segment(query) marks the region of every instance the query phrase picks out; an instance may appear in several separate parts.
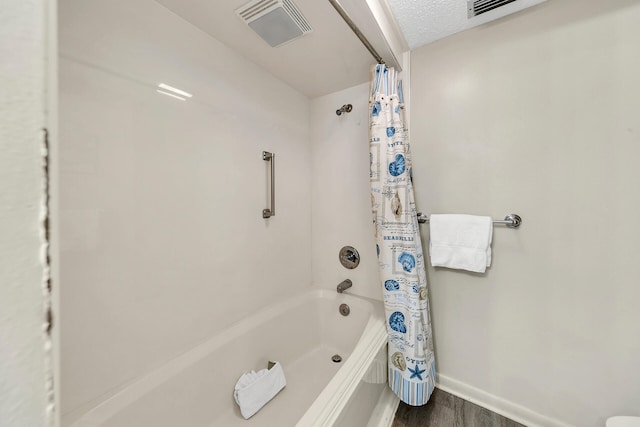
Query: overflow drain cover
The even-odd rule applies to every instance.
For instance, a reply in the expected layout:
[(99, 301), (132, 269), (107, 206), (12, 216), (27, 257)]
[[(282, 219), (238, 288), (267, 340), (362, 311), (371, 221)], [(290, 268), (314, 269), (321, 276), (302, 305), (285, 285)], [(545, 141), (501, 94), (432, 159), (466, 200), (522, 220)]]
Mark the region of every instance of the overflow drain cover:
[(339, 312), (344, 316), (348, 316), (350, 313), (350, 308), (346, 303), (345, 305), (344, 303), (339, 306)]
[(342, 357), (340, 355), (336, 354), (331, 357), (332, 361), (336, 363), (340, 363), (342, 361)]

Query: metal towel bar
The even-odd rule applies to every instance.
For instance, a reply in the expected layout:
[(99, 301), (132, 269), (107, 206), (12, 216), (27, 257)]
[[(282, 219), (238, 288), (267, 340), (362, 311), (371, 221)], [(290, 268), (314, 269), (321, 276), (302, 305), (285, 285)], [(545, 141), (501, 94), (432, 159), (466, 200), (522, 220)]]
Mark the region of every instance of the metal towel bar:
[[(520, 216), (516, 214), (509, 214), (502, 220), (493, 220), (494, 225), (498, 224), (499, 225), (505, 225), (510, 228), (518, 228), (522, 224), (522, 220)], [(421, 212), (417, 212), (417, 218), (419, 223), (428, 223), (429, 219), (426, 214)]]
[(262, 214), (263, 218), (269, 218), (275, 215), (275, 153), (271, 153), (263, 150), (262, 155), (263, 160), (270, 162), (270, 187), (271, 185), (270, 194), (270, 208), (263, 209)]

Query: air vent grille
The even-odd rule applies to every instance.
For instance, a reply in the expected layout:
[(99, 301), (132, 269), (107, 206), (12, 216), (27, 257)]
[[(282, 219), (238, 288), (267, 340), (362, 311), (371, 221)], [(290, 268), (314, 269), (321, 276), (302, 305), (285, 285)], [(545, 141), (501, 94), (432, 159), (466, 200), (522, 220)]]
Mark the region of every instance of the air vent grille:
[(267, 42), (270, 46), (275, 47), (280, 46), (306, 34), (312, 32), (312, 28), (295, 3), (291, 0), (255, 0), (246, 4), (235, 10), (236, 14), (254, 31)]
[(256, 16), (260, 14), (271, 7), (278, 4), (278, 0), (258, 0), (260, 1), (250, 3), (244, 6), (235, 12), (245, 21), (250, 21)]
[(490, 11), (505, 5), (517, 1), (515, 0), (468, 0), (468, 18), (474, 17)]
[(309, 24), (304, 17), (296, 5), (290, 0), (283, 0), (283, 5), (284, 9), (288, 12), (290, 16), (297, 24), (304, 33), (309, 32), (312, 30)]

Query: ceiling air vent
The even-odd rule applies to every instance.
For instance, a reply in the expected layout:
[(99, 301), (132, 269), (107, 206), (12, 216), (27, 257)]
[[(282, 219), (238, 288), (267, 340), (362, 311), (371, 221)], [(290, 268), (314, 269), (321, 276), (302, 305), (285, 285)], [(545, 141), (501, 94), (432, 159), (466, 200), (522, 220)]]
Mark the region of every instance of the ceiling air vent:
[(297, 6), (290, 0), (255, 0), (235, 10), (236, 14), (252, 29), (272, 47), (277, 47), (306, 34), (312, 31), (311, 27), (302, 14)]
[(468, 0), (468, 18), (472, 18), (500, 7), (513, 2), (517, 0)]

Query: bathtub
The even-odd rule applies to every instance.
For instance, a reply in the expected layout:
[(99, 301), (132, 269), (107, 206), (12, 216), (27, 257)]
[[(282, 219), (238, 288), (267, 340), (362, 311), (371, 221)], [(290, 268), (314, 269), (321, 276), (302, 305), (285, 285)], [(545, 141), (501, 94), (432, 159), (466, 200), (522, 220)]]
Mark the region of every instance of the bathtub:
[[(314, 290), (290, 298), (260, 311), (125, 387), (98, 404), (68, 425), (74, 427), (100, 427), (183, 426), (187, 427), (240, 426), (326, 426), (341, 425), (357, 427), (368, 425), (368, 420), (357, 420), (351, 417), (363, 416), (363, 404), (367, 407), (365, 415), (370, 416), (376, 404), (377, 395), (385, 390), (386, 360), (386, 333), (381, 302), (323, 290)], [(281, 361), (288, 384), (277, 396), (249, 420), (243, 419), (232, 395), (235, 383), (243, 372), (265, 368), (269, 360)], [(344, 317), (338, 309), (343, 302), (351, 307), (351, 315)], [(342, 362), (336, 363), (330, 358), (335, 354), (342, 356)]]

